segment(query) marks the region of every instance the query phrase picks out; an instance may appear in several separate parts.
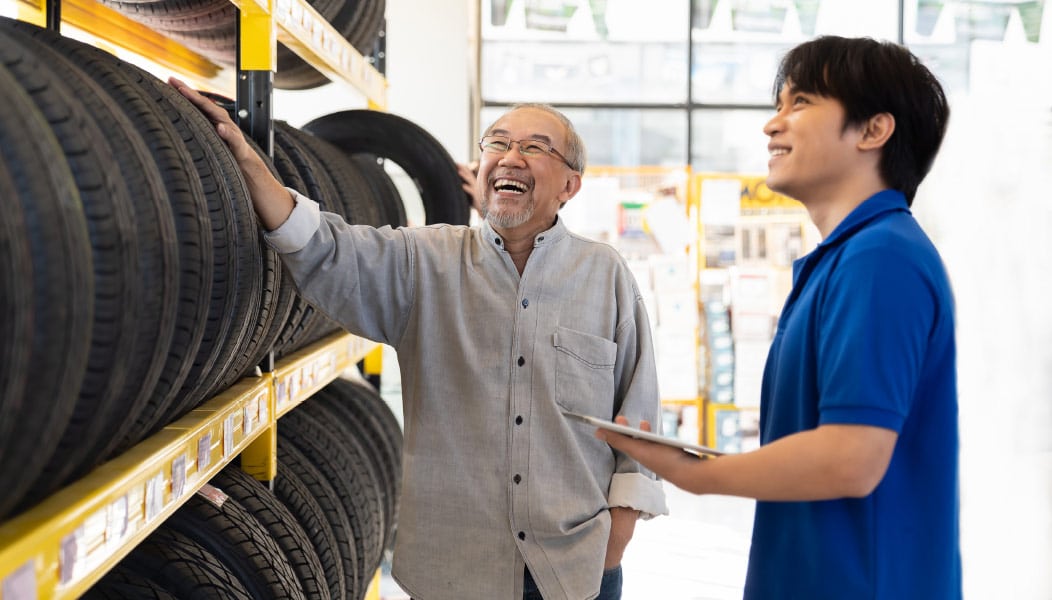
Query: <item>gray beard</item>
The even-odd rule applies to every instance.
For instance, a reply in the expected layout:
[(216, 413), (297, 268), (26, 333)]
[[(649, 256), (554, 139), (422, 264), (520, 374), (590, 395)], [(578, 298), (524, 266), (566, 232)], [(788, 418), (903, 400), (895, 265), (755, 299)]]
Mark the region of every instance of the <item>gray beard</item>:
[(483, 211), (485, 219), (489, 222), (492, 227), (506, 229), (517, 227), (526, 223), (533, 217), (534, 207), (530, 202), (522, 211), (514, 213), (503, 211), (497, 214), (485, 207)]

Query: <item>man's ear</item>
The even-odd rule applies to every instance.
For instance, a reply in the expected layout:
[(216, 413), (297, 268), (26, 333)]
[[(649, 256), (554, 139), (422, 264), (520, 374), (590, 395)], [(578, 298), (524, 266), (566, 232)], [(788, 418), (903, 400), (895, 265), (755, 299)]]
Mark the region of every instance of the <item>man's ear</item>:
[(570, 199), (578, 193), (582, 184), (582, 175), (574, 170), (567, 179), (563, 189), (559, 195), (560, 203), (560, 207), (564, 205)]
[(858, 145), (860, 150), (872, 150), (882, 148), (890, 138), (895, 129), (895, 118), (889, 113), (883, 112), (875, 115), (869, 118), (864, 125), (861, 138)]

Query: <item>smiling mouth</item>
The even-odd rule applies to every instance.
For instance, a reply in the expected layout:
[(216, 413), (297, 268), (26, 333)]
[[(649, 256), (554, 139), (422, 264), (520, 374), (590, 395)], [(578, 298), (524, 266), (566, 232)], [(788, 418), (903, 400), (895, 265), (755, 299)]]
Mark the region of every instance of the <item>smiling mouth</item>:
[(522, 194), (528, 192), (529, 186), (522, 182), (510, 179), (502, 178), (497, 178), (493, 183), (493, 187), (497, 192), (516, 194)]
[(787, 155), (789, 152), (789, 150), (785, 148), (774, 148), (769, 151), (770, 158), (774, 158), (780, 156)]

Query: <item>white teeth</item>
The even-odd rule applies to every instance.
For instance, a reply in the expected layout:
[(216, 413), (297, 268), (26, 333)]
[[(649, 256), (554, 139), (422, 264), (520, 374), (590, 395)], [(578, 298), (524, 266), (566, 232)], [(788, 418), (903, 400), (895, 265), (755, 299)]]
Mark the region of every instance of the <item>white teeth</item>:
[(786, 154), (788, 154), (788, 149), (782, 148), (778, 148), (770, 150), (770, 156), (775, 157), (773, 156), (778, 156)]
[(527, 190), (527, 186), (520, 182), (508, 179), (497, 179), (494, 183), (494, 189), (510, 188), (524, 194)]

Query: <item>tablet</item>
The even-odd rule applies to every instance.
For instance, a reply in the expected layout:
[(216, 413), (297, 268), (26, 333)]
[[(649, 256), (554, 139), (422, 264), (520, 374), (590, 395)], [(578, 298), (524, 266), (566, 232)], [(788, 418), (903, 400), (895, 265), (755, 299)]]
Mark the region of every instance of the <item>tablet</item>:
[(715, 449), (641, 430), (594, 417), (563, 410), (563, 414), (568, 418), (576, 420), (595, 426), (635, 438), (653, 442), (682, 449), (695, 454), (706, 456), (720, 456), (725, 454)]

